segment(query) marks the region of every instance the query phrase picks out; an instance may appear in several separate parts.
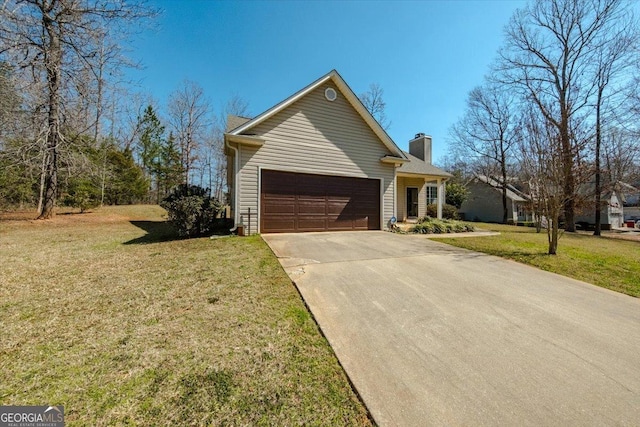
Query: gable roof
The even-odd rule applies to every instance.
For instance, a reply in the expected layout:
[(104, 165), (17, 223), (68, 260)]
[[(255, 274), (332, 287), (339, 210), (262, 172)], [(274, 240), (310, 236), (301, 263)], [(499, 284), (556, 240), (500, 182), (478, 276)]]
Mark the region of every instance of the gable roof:
[(227, 122), (226, 131), (229, 131), (234, 129), (246, 123), (252, 119), (250, 118), (229, 114), (228, 116), (227, 114)]
[[(514, 201), (521, 202), (526, 202), (529, 198), (527, 195), (518, 190), (510, 184), (507, 184), (506, 189), (506, 194), (508, 198)], [(483, 183), (487, 184), (491, 187), (497, 191), (501, 192), (502, 189), (498, 181), (491, 177), (485, 176), (486, 175), (475, 174), (475, 179)]]
[(404, 163), (396, 169), (398, 173), (415, 174), (424, 175), (428, 175), (444, 177), (452, 177), (453, 175), (428, 163), (417, 157), (407, 152), (403, 151), (404, 155), (408, 158), (409, 162)]
[(244, 123), (239, 125), (228, 132), (229, 135), (240, 135), (266, 120), (289, 106), (328, 81), (332, 81), (345, 98), (358, 113), (384, 145), (389, 149), (389, 151), (401, 159), (408, 159), (405, 154), (393, 141), (382, 127), (366, 108), (357, 96), (335, 69), (334, 69), (307, 86), (254, 118)]

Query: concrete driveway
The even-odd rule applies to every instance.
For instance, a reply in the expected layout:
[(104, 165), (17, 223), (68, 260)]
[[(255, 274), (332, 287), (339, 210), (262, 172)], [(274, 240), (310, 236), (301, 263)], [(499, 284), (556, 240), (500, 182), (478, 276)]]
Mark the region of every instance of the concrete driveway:
[(263, 236), (292, 278), (376, 422), (383, 426), (467, 425), (577, 425), (640, 425), (640, 300), (506, 260), (444, 245), (419, 236), (374, 232), (345, 232), (267, 235)]

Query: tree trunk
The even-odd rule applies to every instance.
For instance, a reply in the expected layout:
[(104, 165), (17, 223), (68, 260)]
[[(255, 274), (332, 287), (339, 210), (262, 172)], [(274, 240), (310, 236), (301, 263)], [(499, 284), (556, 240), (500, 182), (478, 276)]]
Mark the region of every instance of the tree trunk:
[(188, 186), (189, 184), (189, 178), (191, 163), (191, 135), (189, 129), (187, 131), (186, 139), (183, 148), (183, 153), (184, 163), (183, 161), (184, 169), (184, 184)]
[(601, 138), (601, 113), (602, 93), (602, 89), (599, 89), (597, 98), (596, 111), (596, 136), (595, 159), (595, 225), (594, 236), (601, 236), (601, 194), (602, 190), (601, 185), (601, 169), (600, 160)]
[[(562, 155), (562, 160), (564, 183), (563, 189), (564, 193), (564, 202), (563, 206), (564, 210), (565, 231), (571, 232), (575, 232), (575, 178), (573, 174), (574, 170), (574, 159), (569, 130), (569, 117), (562, 117), (560, 132)], [(566, 112), (562, 115), (566, 116)]]
[(557, 255), (558, 240), (559, 226), (559, 222), (556, 214), (556, 218), (551, 219), (552, 223), (551, 223), (549, 240), (548, 255)]
[(508, 223), (508, 209), (507, 190), (506, 188), (503, 184), (502, 193), (502, 197), (503, 213), (503, 217), (502, 221), (504, 225)]
[(94, 142), (97, 144), (100, 133), (100, 124), (102, 113), (103, 83), (103, 73), (104, 63), (103, 59), (104, 55), (104, 46), (105, 45), (101, 44), (99, 53), (100, 57), (97, 79), (97, 92), (96, 109), (94, 129)]
[(44, 182), (44, 193), (42, 209), (38, 219), (51, 219), (55, 214), (54, 210), (57, 196), (57, 186), (58, 182), (57, 177), (57, 165), (58, 147), (57, 149), (58, 138), (51, 138), (48, 144), (48, 160), (45, 171)]
[(506, 161), (506, 157), (503, 147), (503, 143), (501, 143), (501, 175), (502, 184), (501, 182), (502, 192), (503, 219), (503, 224), (508, 224), (508, 211), (507, 188), (507, 180)]
[(42, 151), (42, 163), (40, 169), (40, 176), (39, 195), (37, 209), (37, 213), (39, 216), (42, 212), (43, 203), (44, 199), (45, 187), (45, 172), (48, 161), (47, 156), (48, 153), (46, 147)]
[(60, 140), (60, 121), (59, 116), (60, 96), (59, 92), (60, 82), (60, 69), (62, 58), (62, 53), (59, 30), (49, 16), (45, 14), (43, 17), (43, 22), (49, 41), (48, 51), (45, 59), (48, 87), (48, 116), (47, 125), (48, 129), (46, 137), (46, 154), (47, 160), (44, 172), (44, 193), (42, 209), (37, 219), (48, 219), (54, 217), (54, 208), (56, 203), (58, 180), (57, 172), (58, 166), (58, 152)]
[(101, 199), (100, 206), (103, 207), (104, 205), (106, 181), (107, 155), (108, 154), (107, 149), (107, 145), (104, 145), (103, 149), (102, 147), (103, 153), (103, 161), (101, 175)]

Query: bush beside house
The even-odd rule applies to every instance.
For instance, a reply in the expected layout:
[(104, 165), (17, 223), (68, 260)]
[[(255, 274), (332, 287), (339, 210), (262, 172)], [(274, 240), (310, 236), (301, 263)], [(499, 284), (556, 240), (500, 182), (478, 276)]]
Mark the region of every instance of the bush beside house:
[(187, 185), (183, 184), (175, 188), (160, 204), (168, 213), (168, 220), (177, 230), (178, 234), (182, 237), (193, 237), (205, 235), (215, 230), (216, 226), (216, 217), (221, 208), (220, 203), (214, 198), (209, 196), (209, 190), (195, 185)]
[[(442, 207), (442, 215), (443, 219), (451, 219), (455, 220), (459, 219), (457, 209), (455, 206), (448, 204), (444, 204)], [(437, 204), (427, 204), (427, 216), (433, 218), (437, 218)]]
[(475, 231), (474, 225), (455, 220), (449, 219), (438, 220), (438, 219), (427, 216), (426, 217), (420, 218), (418, 222), (411, 230), (412, 232), (420, 234), (438, 234), (453, 233), (470, 232)]

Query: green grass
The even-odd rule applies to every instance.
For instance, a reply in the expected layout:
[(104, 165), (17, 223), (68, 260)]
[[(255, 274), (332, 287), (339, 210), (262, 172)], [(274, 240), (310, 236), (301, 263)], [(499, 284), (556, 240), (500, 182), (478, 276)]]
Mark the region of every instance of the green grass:
[(344, 373), (288, 277), (260, 237), (177, 240), (163, 221), (164, 210), (154, 206), (108, 207), (84, 215), (60, 215), (49, 221), (0, 221), (0, 322), (3, 334), (0, 344), (0, 405), (64, 405), (67, 425), (371, 425), (366, 411), (353, 392)]
[(633, 296), (640, 297), (640, 242), (615, 239), (575, 233), (563, 233), (559, 241), (558, 252), (556, 256), (547, 254), (548, 247), (546, 231), (537, 234), (534, 228), (492, 224), (477, 224), (478, 229), (498, 231), (501, 235), (481, 237), (444, 238), (439, 241), (456, 246), (503, 257), (527, 264)]

